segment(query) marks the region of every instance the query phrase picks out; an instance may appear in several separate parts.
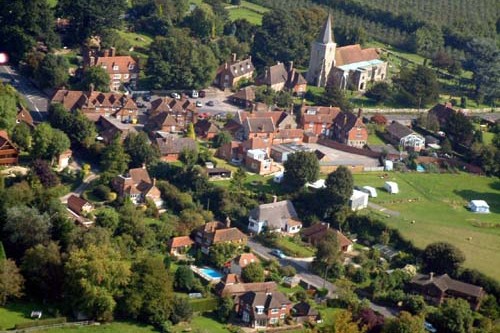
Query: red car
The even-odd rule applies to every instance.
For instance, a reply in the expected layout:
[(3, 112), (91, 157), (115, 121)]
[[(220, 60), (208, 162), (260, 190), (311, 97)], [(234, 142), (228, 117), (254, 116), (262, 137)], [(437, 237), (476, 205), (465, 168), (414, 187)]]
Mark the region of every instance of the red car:
[(206, 113), (202, 113), (198, 115), (198, 118), (203, 119), (205, 119), (209, 117), (209, 113), (205, 112)]

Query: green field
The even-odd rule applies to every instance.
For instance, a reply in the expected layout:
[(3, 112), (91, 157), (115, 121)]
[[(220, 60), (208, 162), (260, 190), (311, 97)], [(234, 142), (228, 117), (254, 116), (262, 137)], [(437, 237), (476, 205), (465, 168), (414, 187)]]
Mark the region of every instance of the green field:
[(82, 326), (67, 328), (57, 328), (41, 331), (38, 332), (51, 333), (70, 333), (74, 332), (93, 333), (146, 333), (159, 332), (152, 327), (153, 326), (148, 326), (130, 322), (115, 322), (107, 324), (103, 324), (96, 326)]
[(229, 12), (229, 16), (232, 21), (239, 19), (245, 19), (251, 23), (257, 25), (262, 25), (262, 17), (269, 9), (247, 1), (242, 1), (240, 6), (231, 6), (227, 8), (228, 12)]
[[(370, 185), (376, 187), (378, 191), (378, 197), (369, 200), (386, 208), (400, 213), (399, 217), (388, 217), (387, 213), (377, 212), (387, 224), (400, 230), (405, 237), (411, 240), (419, 247), (424, 247), (431, 242), (440, 241), (447, 241), (459, 247), (466, 255), (465, 266), (477, 269), (500, 281), (500, 266), (491, 264), (500, 261), (500, 183), (499, 179), (471, 175), (462, 173), (458, 174), (389, 173), (387, 178), (382, 178), (382, 173), (354, 175), (356, 185)], [(467, 210), (466, 205), (470, 199), (479, 199), (486, 200), (490, 206), (491, 214), (474, 214)], [(399, 185), (400, 193), (395, 195), (390, 195), (381, 188), (386, 180), (396, 181)]]

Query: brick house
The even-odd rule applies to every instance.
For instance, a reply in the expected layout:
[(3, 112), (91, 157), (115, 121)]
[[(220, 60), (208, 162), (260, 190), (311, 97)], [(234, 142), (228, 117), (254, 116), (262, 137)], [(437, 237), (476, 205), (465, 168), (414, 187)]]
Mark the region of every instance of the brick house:
[(112, 48), (101, 51), (97, 50), (89, 50), (84, 53), (84, 67), (93, 67), (95, 66), (100, 67), (106, 71), (110, 78), (110, 90), (115, 91), (119, 90), (123, 84), (128, 84), (134, 89), (137, 85), (139, 70), (138, 62), (132, 56), (116, 56), (116, 49), (112, 47)]
[(89, 213), (94, 210), (94, 206), (88, 201), (80, 197), (73, 195), (72, 195), (68, 198), (67, 203), (67, 207), (72, 211), (80, 216), (85, 215)]
[(0, 130), (0, 165), (13, 165), (18, 163), (19, 150), (11, 141), (8, 134), (5, 130)]
[(146, 131), (158, 131), (170, 133), (186, 131), (190, 123), (196, 124), (198, 110), (194, 102), (190, 101), (189, 99), (183, 98), (178, 100), (170, 97), (162, 97), (151, 101), (151, 108), (149, 112), (150, 116), (145, 126)]
[(239, 297), (238, 310), (238, 314), (242, 321), (249, 326), (255, 328), (274, 326), (284, 322), (285, 318), (290, 315), (290, 311), (293, 303), (282, 293), (278, 291), (270, 292), (258, 292), (250, 291)]
[(227, 263), (225, 266), (225, 268), (228, 273), (228, 274), (232, 274), (241, 275), (241, 273), (243, 269), (244, 268), (251, 263), (258, 263), (261, 261), (252, 253), (243, 253)]
[(410, 150), (418, 152), (425, 148), (425, 138), (415, 132), (409, 128), (399, 123), (400, 122), (393, 121), (390, 125), (386, 127), (386, 132), (390, 141), (396, 145), (406, 150)]
[(116, 118), (120, 121), (132, 122), (133, 123), (137, 121), (138, 112), (138, 108), (134, 101), (123, 93), (114, 92), (106, 93), (94, 91), (92, 85), (90, 91), (86, 92), (82, 91), (74, 91), (61, 89), (57, 91), (51, 99), (51, 103), (59, 103), (63, 105), (66, 110), (73, 112), (79, 109), (86, 117), (95, 122), (102, 116), (107, 117), (112, 116)]
[(440, 276), (436, 276), (432, 273), (428, 275), (424, 274), (418, 274), (409, 282), (409, 289), (413, 292), (422, 295), (426, 301), (436, 305), (442, 304), (446, 298), (461, 298), (467, 300), (474, 311), (479, 309), (481, 300), (485, 293), (482, 287), (481, 287), (466, 283), (453, 279), (446, 274)]
[(225, 223), (217, 221), (208, 222), (203, 226), (197, 229), (194, 233), (194, 238), (196, 245), (200, 248), (203, 253), (208, 254), (211, 246), (221, 243), (230, 243), (237, 244), (240, 246), (245, 246), (247, 242), (248, 237), (237, 228), (230, 226), (230, 221), (228, 218)]
[(198, 137), (206, 140), (210, 140), (214, 138), (220, 131), (218, 127), (212, 122), (206, 119), (197, 122), (194, 127), (195, 132), (197, 136)]
[(275, 91), (281, 91), (286, 90), (292, 92), (293, 95), (303, 96), (307, 89), (307, 82), (303, 76), (293, 67), (293, 62), (290, 62), (287, 68), (283, 63), (279, 62), (277, 64), (266, 68), (263, 74), (256, 79), (257, 85), (265, 85), (274, 90)]
[(236, 87), (240, 81), (245, 80), (251, 80), (253, 76), (255, 68), (254, 68), (251, 57), (243, 60), (237, 60), (235, 52), (233, 53), (230, 61), (223, 64), (217, 69), (215, 78), (213, 84), (223, 90), (227, 88), (231, 89)]
[(194, 243), (194, 241), (188, 236), (181, 236), (177, 237), (173, 237), (169, 240), (168, 244), (169, 254), (173, 256), (177, 256), (183, 254), (185, 254)]
[(339, 113), (341, 112), (340, 108), (336, 107), (313, 106), (309, 106), (303, 105), (300, 111), (300, 116), (299, 127), (305, 130), (303, 132), (313, 133), (317, 135), (324, 135), (329, 136), (333, 133), (332, 129), (334, 121)]
[(161, 197), (161, 193), (156, 186), (156, 179), (151, 180), (148, 172), (145, 167), (141, 168), (134, 168), (129, 170), (126, 174), (117, 176), (112, 181), (112, 187), (117, 192), (119, 197), (125, 197), (130, 198), (133, 203), (136, 204), (144, 203), (146, 199), (150, 199), (154, 201), (157, 207), (161, 207), (163, 203)]
[(98, 131), (103, 143), (108, 144), (112, 142), (117, 135), (122, 143), (130, 133), (138, 133), (134, 126), (129, 124), (125, 124), (113, 118), (108, 118), (100, 116), (97, 122)]
[(240, 296), (246, 293), (251, 291), (256, 292), (272, 292), (277, 290), (277, 284), (273, 281), (264, 282), (246, 283), (242, 283), (236, 274), (229, 273), (215, 286), (215, 292), (218, 296), (223, 297), (232, 297), (236, 299), (236, 304), (238, 303), (237, 300)]
[(335, 233), (339, 243), (340, 250), (345, 253), (352, 251), (353, 247), (353, 242), (349, 239), (342, 233), (338, 230), (334, 229), (330, 229), (330, 225), (325, 222), (320, 222), (313, 225), (307, 228), (301, 229), (301, 236), (303, 240), (313, 245), (315, 245), (324, 239), (328, 234)]
[(157, 146), (160, 153), (161, 160), (168, 162), (173, 162), (178, 161), (180, 155), (183, 150), (197, 150), (197, 146), (196, 141), (190, 138), (178, 137), (171, 135), (167, 135), (166, 137), (162, 137), (156, 138), (152, 143)]
[(333, 126), (333, 136), (335, 140), (346, 145), (358, 148), (363, 148), (367, 144), (368, 136), (368, 130), (362, 119), (362, 113), (361, 108), (357, 115), (347, 112), (342, 112), (338, 114), (334, 121)]

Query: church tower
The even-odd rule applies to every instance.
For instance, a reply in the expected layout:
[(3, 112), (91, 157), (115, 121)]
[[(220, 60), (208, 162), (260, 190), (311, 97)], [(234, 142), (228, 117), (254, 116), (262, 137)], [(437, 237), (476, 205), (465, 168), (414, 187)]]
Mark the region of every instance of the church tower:
[(335, 62), (336, 44), (333, 40), (332, 23), (331, 14), (329, 14), (327, 19), (317, 40), (312, 42), (311, 49), (310, 60), (307, 75), (306, 73), (306, 78), (309, 84), (319, 87), (324, 87), (327, 83), (332, 67), (335, 66)]

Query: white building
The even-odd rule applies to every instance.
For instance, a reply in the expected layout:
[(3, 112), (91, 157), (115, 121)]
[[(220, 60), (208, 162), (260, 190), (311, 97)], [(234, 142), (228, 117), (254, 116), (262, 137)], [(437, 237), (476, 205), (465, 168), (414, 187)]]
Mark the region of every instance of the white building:
[(350, 205), (352, 211), (355, 211), (363, 209), (367, 207), (368, 205), (368, 197), (369, 197), (368, 193), (356, 190), (353, 190), (353, 193), (349, 201), (349, 205)]
[(486, 201), (482, 200), (471, 200), (468, 205), (468, 206), (471, 211), (471, 212), (478, 213), (490, 213), (490, 208)]
[(275, 202), (267, 204), (262, 204), (250, 211), (248, 230), (253, 233), (258, 234), (265, 230), (272, 232), (284, 232), (292, 234), (298, 233), (302, 227), (302, 223), (298, 220), (298, 216), (292, 202), (288, 199), (283, 201)]

